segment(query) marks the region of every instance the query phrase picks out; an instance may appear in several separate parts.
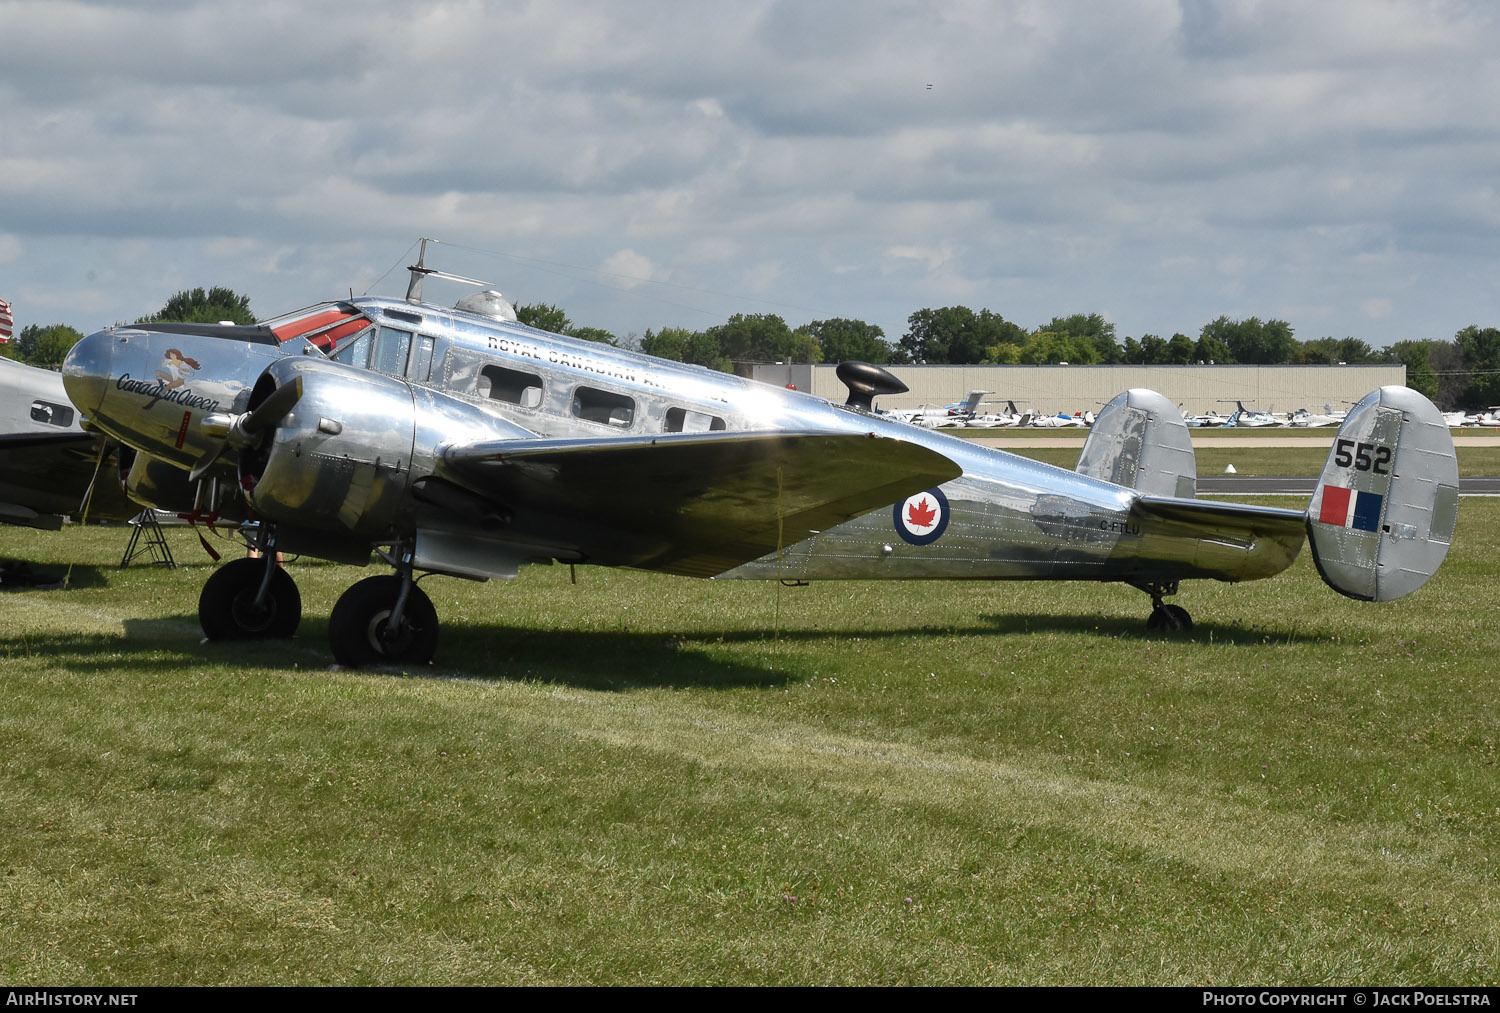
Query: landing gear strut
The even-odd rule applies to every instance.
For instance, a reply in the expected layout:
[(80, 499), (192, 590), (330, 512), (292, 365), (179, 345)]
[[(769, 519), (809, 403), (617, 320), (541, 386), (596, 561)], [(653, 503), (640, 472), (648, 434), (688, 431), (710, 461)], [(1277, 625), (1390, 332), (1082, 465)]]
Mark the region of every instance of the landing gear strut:
[(338, 664), (354, 667), (374, 663), (427, 664), (436, 652), (439, 626), (436, 611), (429, 598), (416, 584), (408, 561), (402, 559), (396, 575), (371, 577), (356, 583), (337, 602), (329, 620), (330, 645)]
[(1151, 595), (1152, 601), (1152, 611), (1146, 622), (1148, 631), (1170, 633), (1190, 631), (1194, 626), (1188, 612), (1180, 606), (1164, 602), (1163, 597), (1178, 593), (1178, 585), (1176, 581), (1166, 583), (1135, 583), (1131, 585)]
[(262, 558), (240, 558), (225, 564), (211, 575), (200, 594), (199, 609), (200, 624), (208, 640), (290, 639), (300, 623), (301, 607), (300, 594), (293, 578), (278, 564), (274, 536), (263, 529), (256, 541)]

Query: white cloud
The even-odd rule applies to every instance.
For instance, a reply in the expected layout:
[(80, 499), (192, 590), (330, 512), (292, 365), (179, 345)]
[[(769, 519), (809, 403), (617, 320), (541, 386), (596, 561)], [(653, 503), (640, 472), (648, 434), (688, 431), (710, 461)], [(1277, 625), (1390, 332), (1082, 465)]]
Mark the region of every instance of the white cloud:
[[(577, 282), (590, 269), (698, 288), (690, 312), (722, 319), (764, 297), (879, 323), (891, 334), (926, 300), (967, 299), (1024, 322), (1110, 305), (1121, 334), (1195, 332), (1219, 313), (1273, 315), (1283, 306), (1318, 314), (1306, 324), (1380, 343), (1420, 333), (1438, 337), (1500, 313), (1493, 167), (1500, 154), (1500, 106), (1471, 100), (1500, 84), (1500, 28), (1490, 7), (1414, 0), (1092, 3), (749, 2), (735, 6), (589, 0), (510, 4), (370, 2), (352, 19), (343, 4), (182, 0), (171, 5), (0, 0), (9, 56), (0, 80), (9, 144), (0, 166), (6, 274), (53, 304), (115, 302), (123, 319), (166, 284), (229, 284), (269, 313), (373, 280), (420, 234), (502, 252), (527, 294), (623, 333), (674, 320), (686, 301), (637, 284), (620, 303), (618, 285)], [(1368, 293), (1401, 291), (1400, 301), (1374, 314)]]
[(619, 284), (626, 288), (632, 288), (642, 283), (656, 280), (657, 269), (649, 258), (630, 248), (626, 248), (617, 251), (605, 259), (601, 266), (601, 270)]

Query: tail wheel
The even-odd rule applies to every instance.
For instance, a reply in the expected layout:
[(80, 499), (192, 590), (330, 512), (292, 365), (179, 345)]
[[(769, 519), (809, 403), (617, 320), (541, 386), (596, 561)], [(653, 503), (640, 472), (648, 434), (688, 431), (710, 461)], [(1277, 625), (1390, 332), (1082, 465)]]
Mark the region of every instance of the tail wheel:
[(399, 576), (378, 576), (365, 579), (352, 586), (337, 602), (329, 620), (330, 643), (336, 662), (352, 667), (382, 663), (426, 664), (435, 655), (438, 637), (438, 620), (435, 608), (426, 594), (414, 584), (410, 588), (399, 623), (392, 627), (390, 619), (403, 584)]
[[(208, 639), (217, 641), (291, 638), (300, 623), (301, 611), (300, 594), (293, 578), (283, 569), (264, 559), (240, 558), (227, 563), (212, 574), (200, 593), (199, 610), (200, 625)], [(263, 600), (256, 602), (268, 565), (272, 567), (269, 584)]]

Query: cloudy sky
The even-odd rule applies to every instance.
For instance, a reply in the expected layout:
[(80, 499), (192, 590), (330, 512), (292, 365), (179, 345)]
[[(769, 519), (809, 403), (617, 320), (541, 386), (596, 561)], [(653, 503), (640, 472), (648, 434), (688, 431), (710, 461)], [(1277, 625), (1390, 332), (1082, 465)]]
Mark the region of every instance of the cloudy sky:
[(0, 0), (0, 297), (14, 302), (16, 322), (96, 327), (151, 312), (182, 287), (225, 285), (247, 295), (261, 317), (353, 292), (400, 294), (418, 235), (445, 242), (429, 264), (490, 280), (515, 301), (559, 303), (578, 322), (625, 334), (663, 326), (707, 327), (736, 312), (778, 312), (792, 325), (840, 315), (874, 321), (897, 340), (914, 309), (962, 303), (1032, 327), (1059, 313), (1102, 312), (1124, 335), (1193, 333), (1218, 314), (1285, 318), (1300, 338), (1355, 335), (1377, 345), (1500, 322), (1500, 5), (1407, 0), (923, 2), (562, 0), (539, 2), (12, 2)]

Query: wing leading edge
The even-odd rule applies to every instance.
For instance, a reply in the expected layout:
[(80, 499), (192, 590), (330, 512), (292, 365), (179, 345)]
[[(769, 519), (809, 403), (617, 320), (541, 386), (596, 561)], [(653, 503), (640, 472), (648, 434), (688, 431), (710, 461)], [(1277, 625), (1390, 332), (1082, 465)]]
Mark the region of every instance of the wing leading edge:
[(840, 432), (693, 433), (591, 440), (490, 441), (447, 448), (438, 475), (502, 507), (509, 521), (498, 538), (555, 550), (557, 556), (693, 576), (711, 576), (805, 539), (816, 532), (959, 476), (963, 470), (943, 455), (906, 441)]

